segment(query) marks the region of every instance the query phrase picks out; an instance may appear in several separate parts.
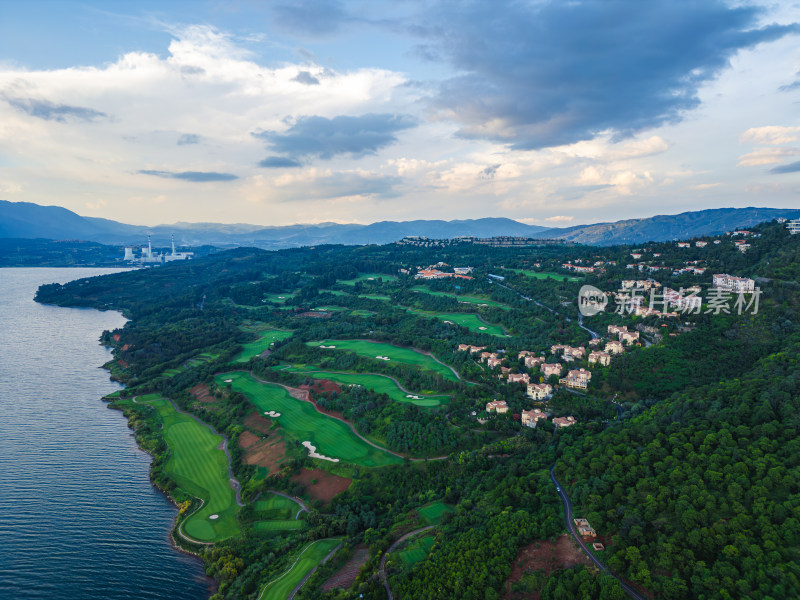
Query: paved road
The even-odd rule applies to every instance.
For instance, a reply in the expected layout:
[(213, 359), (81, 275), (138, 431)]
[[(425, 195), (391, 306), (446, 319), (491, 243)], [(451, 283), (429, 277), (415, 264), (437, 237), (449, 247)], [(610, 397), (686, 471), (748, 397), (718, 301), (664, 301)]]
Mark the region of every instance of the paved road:
[(595, 566), (603, 572), (617, 579), (624, 591), (632, 598), (636, 600), (647, 600), (646, 597), (639, 593), (623, 581), (591, 552), (577, 533), (573, 521), (572, 503), (554, 474), (555, 463), (550, 470), (550, 476), (552, 481), (563, 504), (567, 528), (569, 532)]
[(404, 535), (394, 542), (382, 556), (379, 565), (379, 573), (385, 587), (386, 593), (387, 591), (388, 600), (393, 600), (393, 595), (391, 591), (385, 569), (385, 564), (388, 554), (390, 553), (404, 541), (418, 534), (431, 529), (436, 526), (431, 525), (410, 532)]

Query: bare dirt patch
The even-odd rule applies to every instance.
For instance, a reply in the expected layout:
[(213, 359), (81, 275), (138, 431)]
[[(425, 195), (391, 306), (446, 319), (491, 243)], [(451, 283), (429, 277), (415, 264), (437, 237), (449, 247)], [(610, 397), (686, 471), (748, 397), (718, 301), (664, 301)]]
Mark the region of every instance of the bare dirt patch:
[(259, 433), (264, 434), (268, 434), (272, 425), (272, 421), (264, 417), (257, 412), (253, 411), (243, 420), (244, 426), (253, 431)]
[(369, 552), (366, 547), (360, 546), (356, 548), (352, 557), (335, 573), (324, 583), (321, 589), (324, 592), (336, 589), (346, 589), (351, 587), (354, 583), (362, 567), (367, 561), (369, 557)]
[(259, 466), (268, 469), (270, 474), (278, 472), (285, 457), (285, 443), (276, 436), (275, 437), (259, 441), (248, 448), (245, 452), (243, 458), (244, 462), (249, 465)]
[(299, 388), (285, 387), (293, 398), (303, 401), (311, 402), (315, 407), (317, 411), (323, 414), (336, 417), (341, 420), (345, 420), (341, 412), (331, 410), (320, 407), (317, 403), (314, 397), (314, 393), (327, 392), (341, 392), (341, 387), (336, 383), (329, 380), (316, 380), (312, 385), (302, 384)]
[(205, 403), (212, 403), (216, 402), (216, 398), (212, 395), (208, 386), (204, 384), (198, 384), (193, 387), (189, 390), (192, 396), (193, 396), (199, 401)]
[(538, 594), (527, 595), (511, 592), (512, 585), (520, 580), (526, 572), (543, 571), (548, 575), (556, 570), (572, 568), (580, 565), (591, 566), (591, 562), (568, 534), (564, 532), (554, 543), (549, 540), (541, 540), (522, 548), (518, 554), (512, 565), (512, 572), (505, 586), (506, 593), (504, 597), (509, 600), (520, 598), (539, 598)]
[(238, 437), (238, 443), (239, 447), (246, 450), (258, 442), (260, 438), (249, 431), (245, 431)]
[(300, 483), (305, 486), (307, 493), (315, 499), (328, 503), (333, 497), (349, 488), (352, 481), (351, 479), (331, 474), (321, 469), (317, 468), (312, 470), (307, 469), (303, 469), (299, 474), (292, 476), (292, 480)]

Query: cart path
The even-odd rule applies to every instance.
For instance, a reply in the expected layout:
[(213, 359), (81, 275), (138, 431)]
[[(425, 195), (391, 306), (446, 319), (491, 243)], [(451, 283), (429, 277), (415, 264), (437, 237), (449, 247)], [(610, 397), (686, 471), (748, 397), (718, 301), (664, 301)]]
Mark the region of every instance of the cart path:
[(318, 567), (326, 563), (341, 547), (342, 543), (340, 542), (334, 549), (315, 566), (309, 571), (292, 591), (287, 598), (287, 600), (292, 600), (296, 594), (303, 586), (306, 582), (316, 571)]
[(418, 534), (436, 527), (433, 524), (419, 529), (414, 530), (402, 536), (391, 545), (384, 553), (381, 558), (379, 565), (379, 573), (384, 585), (389, 600), (393, 600), (393, 595), (391, 591), (385, 569), (385, 564), (387, 556), (391, 552), (404, 541)]
[(563, 504), (566, 523), (568, 531), (594, 565), (603, 572), (615, 578), (620, 584), (623, 589), (629, 596), (635, 600), (647, 600), (647, 598), (635, 590), (620, 578), (591, 552), (577, 533), (574, 526), (572, 514), (572, 504), (563, 487), (557, 479), (554, 473), (555, 463), (550, 467), (550, 477)]

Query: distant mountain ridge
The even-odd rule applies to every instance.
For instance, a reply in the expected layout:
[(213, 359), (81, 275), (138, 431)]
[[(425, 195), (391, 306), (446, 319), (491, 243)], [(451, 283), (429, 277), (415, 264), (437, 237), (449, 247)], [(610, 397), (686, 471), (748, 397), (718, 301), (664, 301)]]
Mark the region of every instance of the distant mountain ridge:
[(489, 218), (447, 221), (440, 220), (382, 221), (367, 225), (330, 223), (281, 226), (261, 226), (246, 224), (180, 223), (150, 227), (126, 224), (106, 219), (81, 216), (62, 207), (0, 200), (0, 238), (55, 239), (84, 240), (114, 245), (143, 244), (149, 234), (155, 246), (167, 246), (173, 233), (176, 243), (185, 246), (213, 245), (223, 247), (253, 246), (268, 249), (333, 244), (357, 245), (389, 243), (411, 235), (433, 238), (450, 238), (460, 236), (492, 237), (504, 235), (537, 238), (557, 238), (589, 245), (637, 244), (649, 241), (663, 241), (716, 234), (780, 217), (795, 218), (800, 216), (800, 209), (746, 208), (722, 208), (606, 223), (560, 228), (549, 228), (526, 224), (507, 218)]

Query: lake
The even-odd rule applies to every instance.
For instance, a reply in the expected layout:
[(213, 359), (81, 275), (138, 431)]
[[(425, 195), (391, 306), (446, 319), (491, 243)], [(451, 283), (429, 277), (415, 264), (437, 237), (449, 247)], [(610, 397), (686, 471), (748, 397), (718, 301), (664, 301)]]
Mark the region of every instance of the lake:
[(99, 345), (101, 331), (122, 326), (125, 320), (119, 313), (45, 306), (32, 301), (39, 284), (66, 281), (117, 271), (112, 269), (0, 268), (0, 597), (11, 599), (204, 599), (211, 593), (200, 560), (175, 550), (168, 536), (178, 510), (148, 480), (150, 457), (138, 448), (121, 412), (108, 409), (101, 397), (120, 388), (100, 366), (111, 358), (109, 350)]

